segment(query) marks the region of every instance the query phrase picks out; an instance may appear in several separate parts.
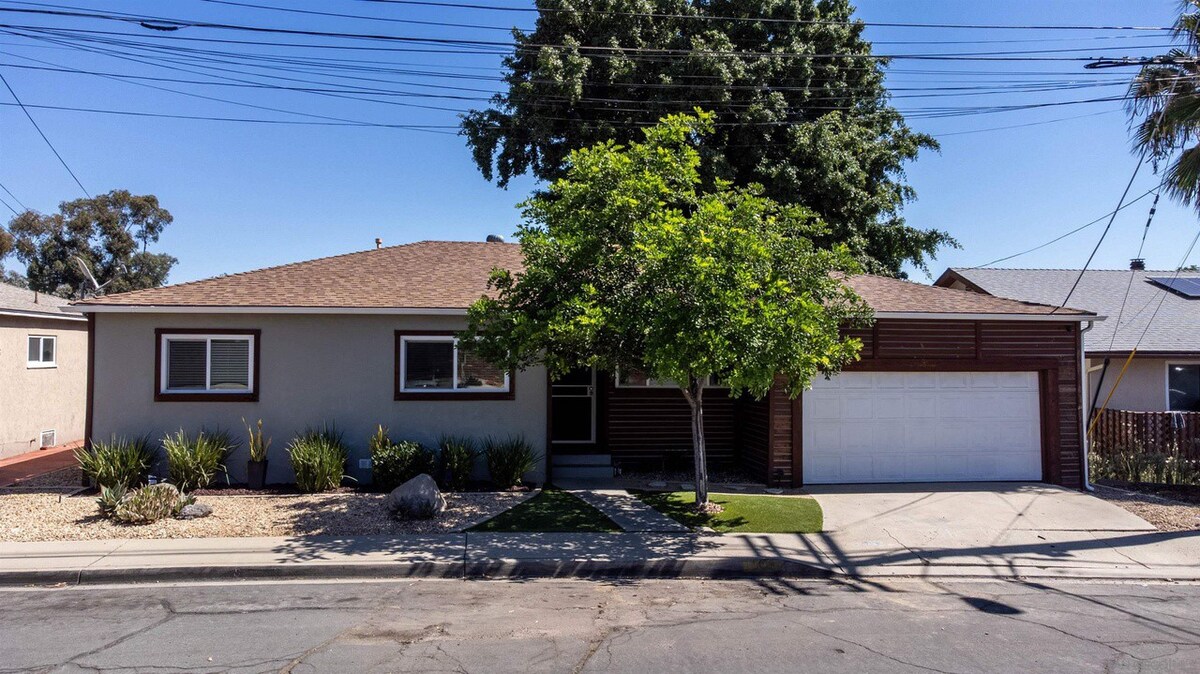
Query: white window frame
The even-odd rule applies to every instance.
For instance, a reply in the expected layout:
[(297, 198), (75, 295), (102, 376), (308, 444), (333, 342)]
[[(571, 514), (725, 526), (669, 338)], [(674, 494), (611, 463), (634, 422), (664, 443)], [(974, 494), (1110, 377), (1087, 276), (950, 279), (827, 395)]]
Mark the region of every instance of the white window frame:
[(1172, 412), (1176, 411), (1183, 412), (1187, 412), (1187, 410), (1171, 410), (1170, 394), (1171, 390), (1170, 383), (1171, 368), (1175, 366), (1195, 366), (1200, 367), (1200, 360), (1174, 360), (1176, 361), (1166, 360), (1165, 363), (1163, 386), (1164, 384), (1164, 403), (1163, 410)]
[[(629, 389), (680, 389), (679, 385), (675, 382), (668, 380), (660, 380), (648, 377), (645, 384), (639, 384), (621, 383), (620, 372), (618, 371), (614, 376), (614, 384), (616, 388)], [(714, 376), (710, 375), (708, 379), (704, 384), (704, 388), (727, 388), (729, 387), (714, 383)]]
[[(399, 380), (399, 392), (406, 394), (435, 394), (510, 393), (512, 389), (509, 372), (504, 373), (504, 388), (490, 387), (478, 387), (460, 388), (458, 380), (459, 351), (458, 338), (452, 336), (428, 335), (401, 335), (400, 340), (399, 352), (395, 355), (399, 362), (400, 375)], [(413, 342), (436, 343), (450, 342), (453, 346), (452, 355), (451, 388), (410, 388), (406, 386), (407, 378), (407, 345)]]
[[(27, 358), (27, 368), (32, 369), (45, 369), (57, 367), (57, 337), (53, 335), (44, 335), (32, 334), (27, 336), (26, 350)], [(53, 345), (53, 359), (50, 361), (44, 361), (40, 360), (43, 349), (44, 340), (50, 340)], [(39, 360), (28, 360), (28, 350), (29, 342), (34, 339), (38, 339), (38, 348)]]
[[(256, 385), (254, 366), (257, 346), (255, 335), (210, 333), (202, 334), (176, 333), (165, 333), (160, 336), (160, 369), (159, 393), (163, 395), (237, 395), (254, 394)], [(248, 384), (246, 389), (211, 388), (211, 347), (214, 340), (244, 341), (248, 342), (247, 380)], [(205, 361), (205, 389), (189, 388), (168, 389), (169, 373), (169, 341), (202, 341), (206, 342)]]

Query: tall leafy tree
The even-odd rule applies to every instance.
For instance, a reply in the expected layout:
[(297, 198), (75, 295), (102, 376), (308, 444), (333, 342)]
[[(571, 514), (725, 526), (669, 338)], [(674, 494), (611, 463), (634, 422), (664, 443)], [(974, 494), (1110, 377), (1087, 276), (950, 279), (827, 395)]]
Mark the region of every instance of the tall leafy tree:
[(5, 258), (9, 256), (13, 250), (14, 242), (13, 237), (4, 229), (0, 227), (0, 283), (25, 287), (27, 286), (27, 281), (23, 276), (11, 270), (6, 270), (4, 264)]
[(638, 370), (653, 377), (677, 382), (691, 409), (697, 505), (709, 509), (703, 416), (706, 382), (716, 376), (732, 395), (765, 396), (780, 373), (787, 377), (792, 395), (797, 395), (818, 372), (834, 372), (857, 356), (860, 342), (842, 337), (841, 326), (870, 316), (863, 303), (831, 271), (852, 272), (859, 269), (846, 246), (818, 247), (812, 239), (826, 235), (825, 227), (808, 208), (774, 203), (758, 187), (736, 188), (721, 180), (706, 189), (702, 175), (701, 139), (713, 131), (711, 115), (673, 116), (642, 132), (645, 140), (622, 146), (610, 140), (568, 155), (564, 176), (523, 204), (525, 221), (517, 231), (524, 255), (523, 272), (496, 271), (492, 280), (497, 296), (479, 300), (471, 309), (463, 343), (478, 348), (490, 361), (518, 368), (544, 362), (553, 375), (586, 365), (612, 372)]
[(938, 147), (932, 137), (912, 131), (887, 99), (882, 60), (874, 57), (848, 0), (535, 0), (540, 12), (533, 32), (514, 31), (516, 50), (506, 61), (506, 90), (493, 98), (489, 108), (468, 113), (461, 126), (482, 175), (504, 187), (515, 175), (530, 174), (548, 182), (565, 174), (569, 152), (609, 139), (624, 142), (641, 138), (641, 130), (668, 113), (690, 112), (695, 105), (716, 113), (716, 125), (701, 147), (707, 185), (719, 178), (740, 186), (762, 184), (765, 195), (779, 202), (801, 204), (820, 214), (829, 227), (815, 242), (825, 245), (844, 243), (874, 271), (899, 275), (906, 261), (922, 267), (941, 246), (955, 244), (945, 232), (908, 226), (899, 211), (916, 193), (904, 180), (904, 166), (923, 150)]
[(1200, 0), (1183, 0), (1181, 14), (1174, 26), (1175, 37), (1182, 41), (1182, 46), (1171, 50), (1155, 63), (1143, 67), (1133, 82), (1130, 91), (1130, 112), (1135, 125), (1135, 149), (1158, 161), (1166, 161), (1164, 186), (1170, 196), (1185, 204), (1200, 208)]
[(134, 195), (124, 190), (115, 190), (103, 195), (61, 203), (58, 213), (48, 214), (26, 211), (14, 217), (8, 225), (15, 256), (25, 264), (28, 283), (31, 289), (73, 298), (100, 293), (112, 293), (162, 286), (177, 259), (167, 254), (149, 252), (148, 245), (157, 242), (164, 228), (172, 222), (172, 216), (153, 195)]

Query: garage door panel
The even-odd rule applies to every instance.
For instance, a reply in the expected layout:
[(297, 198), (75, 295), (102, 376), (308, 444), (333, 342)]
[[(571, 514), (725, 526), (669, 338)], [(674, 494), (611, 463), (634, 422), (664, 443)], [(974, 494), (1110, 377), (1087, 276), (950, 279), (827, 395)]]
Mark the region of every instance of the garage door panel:
[(1040, 412), (1037, 374), (1030, 372), (945, 373), (897, 372), (845, 373), (831, 380), (818, 380), (803, 399), (804, 482), (808, 483), (934, 481), (1032, 480), (1041, 479)]

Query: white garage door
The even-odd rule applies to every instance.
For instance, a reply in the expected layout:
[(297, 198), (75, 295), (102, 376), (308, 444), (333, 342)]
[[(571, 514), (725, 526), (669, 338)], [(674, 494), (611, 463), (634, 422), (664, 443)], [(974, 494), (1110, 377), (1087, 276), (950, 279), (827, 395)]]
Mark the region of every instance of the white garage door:
[(803, 477), (806, 484), (882, 482), (1038, 480), (1042, 477), (1038, 375), (1032, 372), (873, 372), (842, 374), (828, 381), (819, 377), (803, 396)]

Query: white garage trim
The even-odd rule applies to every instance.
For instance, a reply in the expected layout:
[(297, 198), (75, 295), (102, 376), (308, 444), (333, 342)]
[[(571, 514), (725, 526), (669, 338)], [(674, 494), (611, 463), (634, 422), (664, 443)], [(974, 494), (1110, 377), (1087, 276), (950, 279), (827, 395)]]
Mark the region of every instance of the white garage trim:
[(802, 443), (803, 479), (806, 484), (908, 482), (1041, 480), (1043, 476), (1041, 405), (1039, 374), (1032, 371), (929, 372), (925, 371), (878, 371), (870, 372), (846, 372), (830, 380), (818, 379), (802, 399)]

